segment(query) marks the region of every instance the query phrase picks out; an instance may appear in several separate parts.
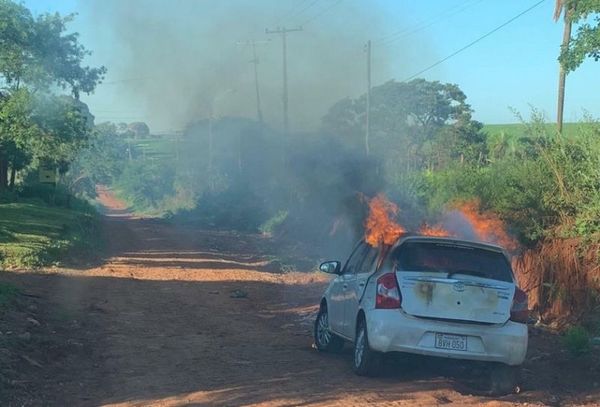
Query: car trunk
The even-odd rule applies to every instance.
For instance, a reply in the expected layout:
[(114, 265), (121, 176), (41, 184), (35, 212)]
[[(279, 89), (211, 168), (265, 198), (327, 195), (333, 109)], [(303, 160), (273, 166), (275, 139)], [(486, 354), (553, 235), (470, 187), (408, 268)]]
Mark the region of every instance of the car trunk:
[(396, 274), (402, 297), (402, 307), (406, 313), (419, 317), (493, 324), (505, 323), (509, 318), (515, 288), (509, 263), (502, 252), (467, 245), (423, 241), (404, 243), (394, 254)]
[(505, 323), (510, 316), (510, 310), (515, 288), (514, 284), (486, 279), (462, 278), (458, 276), (451, 278), (439, 277), (431, 273), (413, 272), (396, 272), (402, 297), (402, 307), (406, 313), (414, 316), (450, 320), (468, 321), (484, 323)]

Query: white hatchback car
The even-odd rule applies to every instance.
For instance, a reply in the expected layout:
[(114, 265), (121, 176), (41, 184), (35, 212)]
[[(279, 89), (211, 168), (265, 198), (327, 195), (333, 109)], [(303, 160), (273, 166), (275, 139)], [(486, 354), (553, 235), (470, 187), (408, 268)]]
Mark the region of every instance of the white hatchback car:
[(492, 245), (448, 238), (413, 236), (404, 236), (393, 246), (381, 249), (373, 248), (361, 240), (344, 266), (338, 261), (325, 262), (320, 267), (321, 271), (336, 275), (323, 295), (314, 330), (315, 345), (319, 351), (339, 351), (346, 341), (354, 343), (353, 369), (358, 375), (373, 375), (378, 373), (382, 355), (387, 352), (401, 352), (449, 358), (490, 362), (492, 390), (499, 393), (512, 391), (517, 384), (519, 366), (525, 359), (528, 342), (528, 320), (527, 295), (516, 286), (508, 257), (501, 247)]

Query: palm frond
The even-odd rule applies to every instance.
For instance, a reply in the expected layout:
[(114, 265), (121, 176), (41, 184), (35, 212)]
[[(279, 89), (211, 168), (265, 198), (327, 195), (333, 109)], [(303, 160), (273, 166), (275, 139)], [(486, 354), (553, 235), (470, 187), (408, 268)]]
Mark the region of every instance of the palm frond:
[(555, 22), (559, 20), (564, 8), (566, 0), (556, 0), (555, 3), (555, 7), (554, 11), (553, 18)]

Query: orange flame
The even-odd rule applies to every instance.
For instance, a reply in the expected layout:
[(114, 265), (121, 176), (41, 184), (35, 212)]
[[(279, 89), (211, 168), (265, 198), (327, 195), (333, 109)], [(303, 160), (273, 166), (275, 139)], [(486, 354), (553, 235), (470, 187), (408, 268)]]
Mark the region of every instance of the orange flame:
[(399, 210), (398, 206), (387, 199), (384, 194), (379, 194), (369, 201), (369, 214), (365, 224), (365, 239), (367, 243), (374, 247), (382, 245), (393, 245), (404, 232), (405, 234), (405, 229), (394, 221), (392, 218), (398, 214)]
[(478, 239), (484, 241), (497, 243), (510, 251), (516, 251), (519, 246), (518, 241), (509, 235), (502, 220), (495, 214), (481, 211), (479, 202), (474, 200), (465, 202), (455, 206), (455, 207), (470, 223)]
[(430, 226), (425, 224), (419, 229), (418, 234), (426, 236), (437, 237), (454, 237), (455, 235), (442, 227), (441, 225), (436, 225)]

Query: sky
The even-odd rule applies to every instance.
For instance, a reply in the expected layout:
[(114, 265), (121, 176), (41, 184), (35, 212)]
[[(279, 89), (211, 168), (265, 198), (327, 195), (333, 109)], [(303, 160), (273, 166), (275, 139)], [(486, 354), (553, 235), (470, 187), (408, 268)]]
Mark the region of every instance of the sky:
[[(290, 114), (297, 128), (312, 128), (330, 104), (346, 96), (357, 97), (366, 88), (364, 44), (371, 39), (373, 56), (373, 86), (392, 79), (404, 80), (469, 44), (535, 4), (537, 0), (220, 0), (26, 0), (24, 4), (34, 12), (79, 13), (69, 29), (80, 33), (80, 41), (94, 53), (86, 63), (107, 66), (108, 76), (92, 95), (82, 97), (98, 121), (147, 121), (155, 132), (182, 128), (187, 121), (207, 115), (209, 102), (194, 103), (207, 94), (220, 115), (234, 114), (252, 117), (255, 113), (250, 47), (236, 47), (235, 40), (272, 40), (265, 46), (259, 46), (260, 72), (267, 121), (280, 126), (281, 82), (281, 41), (279, 37), (265, 34), (264, 28), (303, 26), (303, 31), (288, 35), (288, 59), (290, 87)], [(555, 118), (558, 71), (557, 57), (563, 25), (552, 20), (554, 1), (546, 0), (536, 8), (472, 46), (419, 76), (428, 80), (455, 83), (464, 91), (477, 119), (485, 123), (517, 123), (516, 111), (527, 117), (532, 107), (544, 111), (549, 121)], [(600, 62), (587, 61), (567, 78), (565, 121), (578, 121), (586, 112), (600, 118), (600, 92), (596, 91), (600, 69)], [(163, 32), (170, 42), (163, 44)]]

